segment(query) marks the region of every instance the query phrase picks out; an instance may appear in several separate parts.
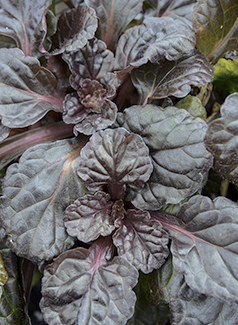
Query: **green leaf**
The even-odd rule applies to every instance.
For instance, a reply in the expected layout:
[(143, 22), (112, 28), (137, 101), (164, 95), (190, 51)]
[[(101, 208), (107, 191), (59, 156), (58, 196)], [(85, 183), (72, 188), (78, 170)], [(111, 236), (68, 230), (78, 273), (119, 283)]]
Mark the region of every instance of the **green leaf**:
[(217, 63), (214, 68), (214, 78), (213, 82), (217, 88), (221, 89), (224, 92), (233, 93), (238, 91), (238, 58), (236, 58), (232, 61), (233, 60), (228, 60), (221, 58)]
[(202, 118), (200, 119), (206, 120), (207, 116), (207, 114), (206, 110), (202, 104), (201, 100), (198, 97), (189, 95), (179, 101), (175, 106), (178, 108), (181, 108), (186, 110), (187, 111), (196, 118), (197, 117)]
[(0, 301), (1, 303), (2, 290), (2, 286), (3, 286), (7, 283), (8, 279), (8, 274), (5, 268), (3, 259), (1, 253), (0, 254)]
[(192, 15), (193, 28), (197, 35), (197, 49), (203, 53), (210, 61), (215, 62), (229, 50), (238, 50), (238, 4), (237, 0), (199, 0), (195, 6)]

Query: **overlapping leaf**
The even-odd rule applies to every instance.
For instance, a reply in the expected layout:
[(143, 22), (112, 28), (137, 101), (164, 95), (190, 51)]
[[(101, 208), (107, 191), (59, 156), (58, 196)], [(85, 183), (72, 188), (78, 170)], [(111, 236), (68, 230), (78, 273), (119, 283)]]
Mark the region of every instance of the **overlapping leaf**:
[(226, 98), (226, 99), (220, 110), (221, 114), (221, 118), (217, 119), (210, 124), (206, 135), (205, 142), (207, 149), (214, 155), (215, 168), (222, 176), (227, 178), (230, 181), (238, 185), (238, 153), (237, 155), (238, 138), (237, 134), (238, 130), (238, 94), (234, 93)]
[(115, 69), (120, 70), (129, 71), (136, 67), (138, 67), (148, 62), (148, 61), (155, 62), (165, 57), (168, 61), (177, 60), (185, 54), (188, 54), (194, 47), (196, 43), (196, 37), (192, 29), (182, 22), (168, 17), (164, 17), (160, 18), (156, 17), (152, 17), (144, 20), (141, 25), (130, 28), (120, 37), (116, 52), (116, 62)]
[(140, 192), (136, 192), (131, 190), (128, 196), (128, 200), (132, 200), (133, 204), (142, 209), (158, 209), (166, 203), (176, 204), (190, 195), (191, 195), (200, 188), (205, 174), (210, 168), (212, 164), (212, 157), (206, 149), (204, 143), (204, 137), (207, 130), (207, 125), (202, 119), (194, 119), (187, 111), (173, 107), (167, 107), (163, 109), (159, 107), (151, 105), (144, 106), (133, 106), (127, 109), (118, 118), (119, 124), (130, 131), (141, 135), (144, 141), (149, 148), (153, 166), (153, 171), (149, 180)]
[(54, 143), (37, 145), (27, 150), (22, 156), (19, 163), (11, 165), (8, 169), (4, 180), (3, 189), (3, 197), (1, 197), (1, 222), (8, 235), (8, 242), (12, 249), (17, 254), (30, 260), (34, 263), (40, 263), (45, 260), (50, 260), (73, 244), (73, 239), (68, 236), (63, 223), (64, 211), (68, 205), (78, 197), (84, 194), (83, 185), (76, 173), (77, 158), (83, 145), (86, 143), (87, 139), (82, 138), (77, 140), (60, 140)]
[(174, 215), (166, 216), (166, 219), (159, 219), (163, 226), (168, 230), (172, 240), (171, 250), (173, 255), (173, 265), (179, 272), (184, 274), (186, 283), (192, 290), (215, 298), (225, 302), (238, 302), (238, 218), (238, 205), (230, 200), (223, 197), (219, 197), (212, 201), (209, 198), (198, 195), (193, 197), (181, 207), (177, 217), (177, 221), (174, 222)]
[(74, 203), (69, 206), (65, 211), (66, 215), (64, 218), (64, 223), (67, 229), (67, 232), (72, 236), (76, 236), (81, 241), (85, 242), (89, 242), (97, 239), (100, 235), (105, 236), (110, 235), (115, 228), (113, 224), (112, 218), (110, 216), (111, 209), (113, 202), (109, 201), (110, 195), (103, 192), (98, 192), (93, 195), (87, 195), (77, 199)]
[(59, 19), (56, 34), (52, 37), (54, 50), (50, 55), (57, 55), (66, 51), (73, 51), (77, 50), (85, 45), (89, 39), (93, 38), (98, 25), (97, 18), (94, 9), (90, 8), (85, 5), (79, 5), (78, 7), (73, 9), (69, 12), (62, 13)]
[(0, 121), (0, 142), (3, 141), (7, 136), (8, 138), (8, 136), (10, 132), (10, 128), (7, 127), (3, 125), (2, 124)]
[(2, 255), (4, 262), (5, 267), (7, 271), (9, 278), (7, 282), (4, 287), (3, 294), (0, 304), (0, 320), (1, 324), (6, 325), (10, 324), (19, 325), (30, 325), (31, 323), (29, 319), (24, 310), (25, 303), (23, 295), (22, 281), (21, 274), (19, 268), (19, 262), (17, 256), (7, 247), (6, 243), (7, 239), (2, 228), (0, 230), (0, 251)]
[(171, 325), (178, 325), (186, 324), (199, 325), (201, 324), (206, 325), (232, 325), (238, 323), (238, 304), (234, 303), (230, 304), (226, 304), (219, 301), (215, 298), (196, 293), (189, 288), (184, 280), (183, 276), (176, 272), (176, 274), (173, 278), (173, 281), (170, 287), (170, 297)]
[(108, 185), (109, 192), (113, 199), (124, 199), (124, 185), (127, 184), (134, 189), (140, 189), (148, 179), (152, 171), (152, 166), (151, 161), (148, 155), (148, 149), (139, 135), (130, 133), (123, 128), (118, 128), (116, 129), (108, 129), (104, 131), (101, 131), (93, 135), (90, 140), (81, 152), (80, 156), (78, 172), (79, 176), (84, 180), (88, 189), (92, 191), (101, 190), (104, 185)]
[(33, 1), (23, 0), (10, 1), (0, 0), (0, 34), (11, 38), (15, 41), (17, 46), (23, 51), (26, 56), (39, 56), (40, 52), (39, 48), (40, 48), (43, 42), (44, 38), (46, 34), (45, 21), (45, 16), (48, 9), (51, 3), (51, 0), (37, 0)]
[(85, 0), (85, 3), (90, 7), (94, 8), (96, 12), (99, 19), (98, 37), (106, 43), (109, 49), (114, 50), (117, 41), (120, 35), (129, 23), (134, 19), (137, 14), (141, 12), (143, 0), (119, 0), (121, 1), (113, 0)]
[(57, 80), (51, 72), (45, 68), (41, 67), (39, 62), (36, 58), (30, 57), (25, 57), (22, 51), (18, 49), (0, 49), (0, 115), (2, 119), (2, 124), (10, 128), (25, 127), (30, 125), (38, 121), (46, 114), (48, 110), (62, 111), (62, 103), (63, 99), (57, 90)]
[(136, 297), (134, 292), (131, 289), (136, 285), (138, 277), (138, 273), (136, 269), (125, 260), (119, 257), (114, 257), (111, 262), (106, 261), (106, 248), (104, 243), (94, 245), (90, 252), (82, 248), (78, 248), (61, 254), (54, 262), (45, 269), (42, 285), (42, 293), (41, 308), (48, 323), (66, 324), (94, 324), (99, 323), (102, 325), (110, 324), (115, 325), (123, 325), (133, 314)]
[(113, 234), (113, 242), (118, 250), (118, 255), (124, 258), (138, 269), (145, 273), (149, 273), (154, 269), (159, 268), (164, 262), (169, 253), (168, 244), (168, 235), (159, 222), (150, 219), (150, 214), (146, 211), (127, 210), (126, 217), (123, 221), (123, 225)]
[(238, 91), (238, 58), (236, 58), (232, 61), (233, 60), (228, 60), (221, 58), (217, 63), (214, 68), (214, 78), (213, 82), (217, 88), (222, 90), (224, 92), (233, 93)]
[(210, 64), (202, 54), (195, 50), (194, 52), (184, 56), (177, 61), (169, 61), (165, 59), (153, 64), (152, 63), (148, 63), (139, 68), (133, 70), (131, 75), (133, 84), (137, 89), (140, 95), (140, 104), (146, 104), (149, 99), (158, 99), (170, 96), (180, 97), (184, 97), (191, 91), (191, 85), (199, 87), (213, 80), (212, 66)]
[(214, 62), (225, 54), (228, 50), (238, 50), (238, 4), (236, 0), (199, 0), (194, 9), (192, 16), (193, 27), (197, 35), (197, 47), (209, 60)]

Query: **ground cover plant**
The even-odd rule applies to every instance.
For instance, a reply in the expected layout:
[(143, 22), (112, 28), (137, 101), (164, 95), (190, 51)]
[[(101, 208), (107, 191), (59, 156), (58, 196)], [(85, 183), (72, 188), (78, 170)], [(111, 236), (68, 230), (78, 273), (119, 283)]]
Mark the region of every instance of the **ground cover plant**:
[(0, 146), (1, 186), (0, 209), (0, 316), (1, 324), (39, 324), (29, 308), (32, 286), (41, 284), (40, 314), (45, 324), (54, 325), (76, 324), (103, 325), (165, 325), (238, 324), (238, 207), (237, 203), (238, 167), (238, 73), (237, 65), (238, 35), (238, 2), (234, 0), (163, 1), (155, 0), (66, 0), (68, 10), (57, 19), (55, 15), (55, 4), (50, 0), (0, 1)]

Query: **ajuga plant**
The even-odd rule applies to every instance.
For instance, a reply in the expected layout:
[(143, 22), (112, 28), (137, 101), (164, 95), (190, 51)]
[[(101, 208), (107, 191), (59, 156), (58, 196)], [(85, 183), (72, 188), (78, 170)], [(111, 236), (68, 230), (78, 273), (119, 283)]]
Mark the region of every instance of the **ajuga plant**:
[(0, 0), (0, 145), (1, 187), (0, 210), (0, 273), (1, 289), (0, 324), (31, 324), (28, 307), (31, 300), (32, 277), (36, 281), (36, 274), (42, 273), (41, 286), (40, 314), (45, 323), (51, 325), (205, 325), (238, 324), (238, 206), (235, 195), (232, 201), (228, 189), (232, 188), (235, 194), (238, 181), (238, 67), (236, 53), (238, 46), (238, 0), (162, 0), (66, 0), (67, 10), (56, 19), (54, 2), (50, 0)]

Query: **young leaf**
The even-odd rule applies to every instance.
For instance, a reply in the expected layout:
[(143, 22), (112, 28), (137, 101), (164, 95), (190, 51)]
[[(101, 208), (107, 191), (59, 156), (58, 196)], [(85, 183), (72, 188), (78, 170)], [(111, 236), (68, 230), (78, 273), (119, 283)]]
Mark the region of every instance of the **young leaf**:
[(228, 60), (221, 58), (217, 63), (214, 68), (214, 78), (213, 82), (216, 87), (224, 92), (233, 93), (238, 91), (238, 58), (236, 58), (232, 61), (233, 60)]
[(131, 75), (133, 84), (138, 90), (140, 97), (140, 104), (145, 105), (150, 100), (164, 98), (169, 96), (184, 97), (191, 91), (191, 85), (199, 87), (213, 80), (213, 70), (211, 65), (202, 54), (197, 51), (193, 51), (193, 53), (188, 54), (176, 61), (162, 60), (153, 64), (149, 63), (133, 70)]
[(135, 16), (141, 12), (143, 0), (119, 0), (121, 1), (113, 0), (85, 0), (86, 5), (95, 9), (96, 12), (99, 19), (99, 25), (97, 33), (98, 37), (102, 40), (107, 44), (107, 48), (114, 50), (118, 39), (121, 34), (126, 27), (135, 17)]
[(2, 124), (10, 128), (25, 127), (35, 123), (39, 120), (46, 114), (48, 110), (62, 111), (62, 105), (63, 99), (57, 90), (57, 80), (51, 72), (45, 68), (41, 67), (39, 62), (36, 58), (30, 57), (25, 57), (22, 51), (16, 48), (14, 49), (0, 49), (0, 115), (2, 119)]
[(15, 253), (28, 259), (35, 263), (39, 263), (49, 260), (71, 246), (74, 240), (67, 235), (63, 222), (64, 212), (67, 206), (71, 203), (78, 197), (84, 194), (84, 189), (82, 183), (75, 172), (75, 167), (77, 164), (77, 158), (81, 149), (85, 144), (88, 139), (82, 138), (75, 140), (60, 140), (54, 143), (37, 145), (27, 150), (21, 157), (19, 163), (11, 165), (8, 169), (3, 184), (3, 197), (1, 197), (1, 206), (2, 210), (1, 219), (2, 224), (5, 229), (8, 236), (8, 242), (11, 248)]
[(198, 2), (195, 6), (192, 15), (193, 28), (197, 35), (197, 47), (210, 61), (214, 62), (225, 54), (228, 50), (238, 50), (238, 4), (236, 0), (198, 0)]
[(28, 316), (24, 311), (25, 303), (23, 295), (22, 281), (21, 274), (19, 268), (19, 261), (17, 257), (6, 245), (7, 239), (2, 228), (0, 230), (0, 256), (2, 253), (2, 259), (3, 257), (5, 267), (8, 274), (9, 278), (3, 289), (3, 295), (0, 304), (0, 320), (1, 324), (6, 325), (10, 324), (19, 325), (30, 325), (31, 323)]
[(127, 199), (132, 201), (134, 205), (142, 209), (158, 209), (167, 203), (176, 204), (198, 190), (201, 186), (204, 175), (212, 165), (212, 155), (206, 150), (203, 139), (207, 130), (207, 124), (201, 119), (194, 119), (187, 111), (173, 107), (167, 107), (164, 109), (153, 105), (139, 106), (140, 105), (127, 108), (118, 118), (119, 124), (132, 132), (139, 134), (149, 148), (153, 166), (153, 171), (149, 180), (141, 191), (137, 192), (130, 190)]
[(225, 101), (220, 110), (221, 117), (213, 121), (209, 126), (205, 139), (205, 143), (208, 150), (212, 153), (214, 157), (215, 169), (224, 177), (238, 186), (238, 165), (237, 144), (238, 138), (237, 134), (238, 122), (238, 113), (237, 109), (238, 105), (238, 94), (235, 93), (228, 96)]
[(219, 325), (223, 324), (230, 325), (236, 324), (238, 320), (238, 304), (234, 303), (230, 304), (221, 302), (216, 299), (215, 298), (196, 293), (190, 289), (184, 280), (183, 276), (177, 272), (176, 273), (170, 287), (170, 299), (171, 325), (180, 325), (184, 324), (201, 325), (199, 324), (208, 325)]
[(44, 28), (44, 21), (47, 10), (51, 3), (51, 0), (38, 0), (32, 1), (24, 0), (10, 1), (0, 0), (0, 34), (4, 35), (13, 39), (16, 43), (17, 47), (21, 49), (24, 52), (25, 56), (35, 56), (37, 57), (41, 54), (39, 49), (42, 44), (46, 34), (46, 30)]
[(92, 191), (101, 190), (104, 185), (108, 185), (109, 193), (113, 199), (124, 199), (124, 185), (127, 184), (134, 189), (141, 189), (146, 181), (147, 181), (152, 171), (152, 164), (148, 154), (148, 149), (139, 135), (127, 132), (124, 128), (118, 128), (116, 129), (108, 129), (104, 131), (100, 131), (92, 136), (87, 144), (81, 152), (80, 157), (78, 171), (79, 176), (84, 180), (88, 189)]
[(187, 95), (186, 97), (182, 99), (175, 105), (177, 108), (181, 108), (187, 110), (192, 116), (202, 118), (200, 119), (206, 120), (207, 116), (207, 113), (205, 108), (202, 104), (201, 100), (198, 97), (190, 95)]
[(163, 228), (161, 224), (155, 220), (151, 220), (150, 215), (147, 211), (127, 210), (125, 219), (123, 219), (123, 224), (113, 235), (113, 242), (118, 250), (118, 254), (144, 273), (150, 273), (154, 269), (158, 269), (165, 261), (169, 253), (168, 244), (169, 239), (167, 233)]
[(86, 97), (89, 101), (88, 108), (83, 105), (80, 101), (77, 93), (67, 94), (63, 103), (63, 121), (68, 124), (75, 124), (74, 129), (74, 133), (77, 137), (78, 132), (88, 135), (92, 134), (99, 130), (104, 129), (113, 124), (116, 118), (117, 114), (117, 107), (115, 103), (105, 98), (101, 98), (98, 101), (98, 93), (93, 93), (92, 96)]
[(108, 249), (108, 238), (104, 239), (100, 239), (91, 247), (89, 251), (83, 248), (77, 248), (64, 253), (54, 260), (54, 263), (46, 267), (42, 283), (42, 299), (40, 305), (45, 317), (46, 322), (62, 325), (67, 324), (71, 325), (78, 324), (124, 325), (133, 314), (136, 297), (132, 289), (136, 285), (138, 277), (138, 273), (136, 269), (125, 260), (119, 257), (114, 257), (112, 261), (107, 261), (106, 256)]
[(110, 214), (113, 202), (109, 201), (110, 199), (110, 195), (103, 192), (96, 192), (95, 195), (86, 195), (77, 199), (75, 202), (68, 207), (65, 212), (64, 223), (70, 236), (76, 236), (79, 240), (84, 242), (88, 242), (92, 241), (96, 239), (101, 235), (106, 236), (110, 235), (115, 228), (112, 218), (111, 219)]
[(67, 62), (72, 73), (70, 77), (70, 82), (72, 87), (77, 90), (77, 91), (81, 89), (80, 85), (84, 79), (88, 79), (95, 80), (95, 79), (101, 83), (107, 91), (107, 98), (112, 98), (115, 94), (115, 87), (119, 87), (119, 82), (115, 73), (112, 73), (114, 66), (115, 61), (113, 52), (108, 50), (105, 43), (95, 38), (87, 42), (86, 46), (85, 46), (77, 51), (63, 54), (63, 59)]
[(57, 55), (66, 51), (73, 51), (77, 50), (85, 45), (89, 39), (93, 38), (98, 24), (96, 15), (94, 9), (90, 8), (85, 5), (79, 5), (77, 8), (73, 9), (69, 12), (62, 13), (59, 19), (56, 34), (52, 38), (53, 43), (54, 51), (49, 54), (53, 55)]
[(192, 290), (215, 298), (225, 302), (238, 302), (238, 217), (238, 205), (230, 200), (223, 197), (218, 197), (212, 201), (206, 197), (196, 195), (187, 202), (183, 204), (176, 218), (172, 215), (165, 214), (158, 212), (160, 216), (159, 220), (169, 233), (172, 240), (171, 251), (173, 255), (173, 264), (177, 271), (184, 274), (186, 283)]
[(129, 71), (136, 67), (138, 67), (150, 61), (153, 63), (161, 59), (165, 58), (170, 61), (173, 60), (177, 60), (185, 54), (188, 54), (194, 47), (196, 43), (196, 37), (192, 29), (182, 22), (168, 17), (164, 17), (160, 18), (156, 17), (152, 17), (144, 20), (142, 24), (128, 29), (120, 38), (117, 46), (116, 55), (116, 61), (115, 70), (120, 70)]

